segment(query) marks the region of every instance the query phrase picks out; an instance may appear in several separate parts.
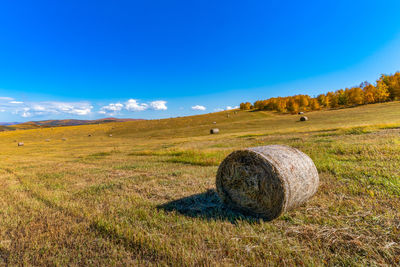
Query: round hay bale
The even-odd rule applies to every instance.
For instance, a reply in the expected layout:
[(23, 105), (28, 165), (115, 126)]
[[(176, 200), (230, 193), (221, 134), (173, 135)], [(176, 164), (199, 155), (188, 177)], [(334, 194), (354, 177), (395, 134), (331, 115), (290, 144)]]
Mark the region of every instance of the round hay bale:
[(214, 128), (210, 130), (210, 134), (215, 134), (219, 133), (219, 129), (218, 128)]
[(308, 117), (304, 116), (303, 115), (300, 119), (300, 121), (308, 121)]
[(280, 145), (270, 145), (235, 151), (226, 157), (219, 167), (216, 178), (216, 183), (217, 191), (223, 203), (246, 214), (248, 214), (268, 220), (274, 219), (278, 217), (283, 213), (306, 202), (317, 190), (319, 183), (319, 178), (317, 170), (313, 162), (307, 155), (296, 149), (291, 147)]
[(19, 142), (18, 145), (19, 146), (24, 146), (24, 143), (23, 142)]

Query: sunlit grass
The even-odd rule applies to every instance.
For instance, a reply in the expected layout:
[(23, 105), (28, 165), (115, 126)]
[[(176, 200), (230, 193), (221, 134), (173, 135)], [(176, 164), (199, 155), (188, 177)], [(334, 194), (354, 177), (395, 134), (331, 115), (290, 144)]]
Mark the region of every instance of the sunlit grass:
[[(305, 124), (298, 121), (298, 115), (279, 115), (266, 112), (224, 112), (184, 118), (28, 130), (0, 133), (0, 265), (171, 265), (175, 266), (196, 265), (212, 266), (325, 265), (355, 266), (372, 265), (399, 265), (400, 257), (400, 103), (396, 102), (332, 111), (313, 112), (306, 115), (311, 119)], [(268, 144), (285, 144), (301, 149), (313, 159), (320, 174), (321, 183), (317, 194), (306, 204), (271, 222), (266, 222), (239, 214), (221, 205), (214, 189), (215, 176), (219, 163), (233, 150)], [(209, 135), (210, 127), (220, 128), (220, 134)], [(17, 147), (16, 141), (24, 141), (25, 147)]]

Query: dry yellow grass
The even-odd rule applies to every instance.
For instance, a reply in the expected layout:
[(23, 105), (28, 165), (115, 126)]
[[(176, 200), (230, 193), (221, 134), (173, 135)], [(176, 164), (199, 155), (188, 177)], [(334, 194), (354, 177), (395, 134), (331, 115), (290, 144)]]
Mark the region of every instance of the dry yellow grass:
[[(306, 113), (311, 121), (299, 122), (299, 115), (280, 115), (267, 112), (225, 112), (182, 118), (82, 126), (0, 132), (0, 265), (199, 265), (244, 265), (248, 266), (283, 265), (391, 265), (400, 264), (400, 139), (400, 102), (393, 102), (340, 110)], [(321, 185), (316, 195), (306, 204), (271, 222), (266, 222), (241, 215), (221, 206), (215, 192), (215, 176), (218, 165), (226, 155), (236, 149), (267, 144), (286, 144), (300, 149), (314, 160), (320, 175)], [(217, 135), (208, 134), (215, 121), (222, 132)], [(19, 148), (16, 142), (24, 142), (25, 146)]]

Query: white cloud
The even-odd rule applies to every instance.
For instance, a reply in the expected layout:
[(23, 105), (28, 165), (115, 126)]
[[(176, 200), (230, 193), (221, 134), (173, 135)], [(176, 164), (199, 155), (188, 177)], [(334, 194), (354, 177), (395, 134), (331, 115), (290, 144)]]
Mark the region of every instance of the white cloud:
[(17, 103), (11, 106), (5, 106), (6, 110), (10, 111), (15, 114), (17, 114), (23, 117), (29, 117), (41, 115), (67, 114), (77, 115), (82, 116), (90, 114), (93, 107), (90, 103), (86, 102), (29, 102), (25, 103)]
[(69, 112), (68, 113), (82, 116), (87, 115), (91, 113), (91, 109), (94, 107), (89, 107), (91, 108), (75, 109), (74, 109)]
[(47, 109), (43, 106), (39, 105), (33, 105), (32, 109), (35, 111), (40, 111), (38, 112), (42, 111), (45, 111)]
[(227, 106), (225, 109), (221, 108), (217, 108), (213, 110), (216, 112), (218, 112), (226, 110), (238, 109), (240, 107), (238, 106), (232, 106), (234, 107), (230, 106)]
[(28, 111), (30, 111), (30, 108), (26, 107), (22, 109), (22, 111), (21, 116), (25, 118), (33, 116), (32, 115), (32, 113)]
[(109, 105), (101, 107), (100, 111), (97, 113), (104, 114), (115, 115), (119, 113), (124, 107), (124, 105), (120, 103), (110, 103)]
[(201, 105), (194, 105), (196, 106), (192, 106), (191, 109), (194, 110), (199, 110), (203, 111), (206, 110), (206, 107)]
[(33, 115), (29, 112), (26, 111), (22, 113), (21, 116), (25, 118), (30, 117)]
[(63, 113), (76, 115), (80, 115), (81, 116), (90, 114), (93, 107), (90, 103), (86, 102), (41, 102), (39, 106), (35, 107), (40, 109), (35, 111), (43, 111), (47, 113), (52, 113), (56, 114)]
[(133, 99), (130, 99), (126, 102), (125, 107), (128, 111), (143, 111), (147, 109), (148, 108), (148, 104), (143, 103), (139, 103), (137, 100)]
[[(90, 102), (83, 101), (81, 102), (71, 102), (49, 101), (38, 101), (32, 102), (28, 101), (24, 102), (15, 100), (9, 97), (0, 97), (0, 112), (9, 112), (25, 118), (29, 117), (59, 115), (73, 115), (84, 116), (92, 113), (93, 107)], [(102, 114), (115, 115), (125, 110), (128, 111), (144, 111), (149, 109), (159, 111), (168, 110), (167, 101), (159, 100), (148, 102), (141, 102), (135, 99), (130, 99), (122, 104), (121, 102), (113, 103), (100, 107), (97, 111), (97, 113)]]
[(150, 107), (155, 110), (167, 110), (166, 102), (167, 103), (168, 102), (161, 100), (157, 100), (159, 101), (154, 101), (150, 102)]

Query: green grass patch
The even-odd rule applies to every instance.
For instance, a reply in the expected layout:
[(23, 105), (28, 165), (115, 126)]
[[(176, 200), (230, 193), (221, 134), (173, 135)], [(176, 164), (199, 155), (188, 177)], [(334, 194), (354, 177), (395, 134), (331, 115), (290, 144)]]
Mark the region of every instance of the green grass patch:
[(237, 138), (246, 138), (259, 137), (271, 135), (272, 134), (267, 133), (263, 133), (261, 134), (249, 134), (237, 136)]
[(364, 127), (355, 127), (351, 128), (342, 130), (345, 135), (357, 135), (368, 134), (373, 132), (370, 128)]
[(188, 151), (184, 151), (177, 153), (173, 154), (171, 158), (167, 159), (166, 162), (180, 163), (193, 165), (206, 166), (218, 166), (220, 163), (224, 158), (226, 154), (225, 152), (210, 152), (194, 151), (190, 150)]
[(126, 164), (122, 165), (119, 165), (114, 167), (115, 170), (134, 170), (139, 168), (139, 165), (135, 164)]
[(92, 158), (96, 159), (101, 158), (108, 156), (112, 154), (111, 152), (100, 152), (92, 154), (91, 154), (85, 157), (88, 158)]

